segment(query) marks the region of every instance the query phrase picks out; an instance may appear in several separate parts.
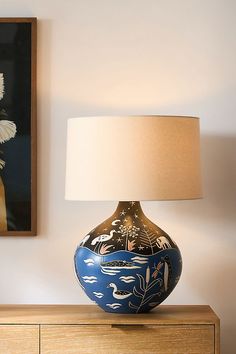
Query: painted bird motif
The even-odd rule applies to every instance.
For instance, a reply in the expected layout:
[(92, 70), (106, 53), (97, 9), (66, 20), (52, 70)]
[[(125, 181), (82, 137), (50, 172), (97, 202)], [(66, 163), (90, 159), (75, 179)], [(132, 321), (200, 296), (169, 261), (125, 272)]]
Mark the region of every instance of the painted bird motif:
[(109, 240), (114, 236), (112, 235), (116, 232), (114, 229), (110, 231), (110, 234), (102, 234), (98, 236), (94, 239), (92, 240), (91, 245), (94, 245), (92, 246), (96, 245), (96, 243), (100, 242), (104, 242)]
[(115, 299), (122, 300), (127, 298), (132, 295), (132, 293), (128, 291), (124, 290), (118, 290), (116, 284), (112, 283), (111, 283), (106, 287), (109, 288), (113, 288), (113, 294), (112, 294)]

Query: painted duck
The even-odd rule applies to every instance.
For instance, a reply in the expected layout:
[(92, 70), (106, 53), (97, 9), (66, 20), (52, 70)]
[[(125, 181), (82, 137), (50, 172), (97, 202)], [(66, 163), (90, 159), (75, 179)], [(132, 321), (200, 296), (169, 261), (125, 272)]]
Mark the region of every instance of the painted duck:
[(109, 287), (113, 288), (113, 296), (115, 299), (122, 300), (127, 298), (132, 295), (132, 293), (128, 291), (124, 290), (118, 290), (116, 284), (112, 283), (111, 283), (106, 287), (111, 288)]

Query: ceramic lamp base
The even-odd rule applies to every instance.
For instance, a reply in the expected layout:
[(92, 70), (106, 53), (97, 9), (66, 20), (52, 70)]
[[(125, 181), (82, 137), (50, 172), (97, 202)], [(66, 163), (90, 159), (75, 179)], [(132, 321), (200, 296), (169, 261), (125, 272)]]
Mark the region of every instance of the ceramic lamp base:
[(148, 312), (165, 300), (175, 287), (180, 277), (182, 268), (182, 260), (180, 252), (176, 244), (165, 232), (152, 222), (144, 215), (139, 202), (120, 202), (114, 214), (84, 237), (76, 251), (74, 259), (76, 273), (80, 284), (90, 299), (98, 304), (101, 308), (107, 312), (126, 313), (135, 313)]

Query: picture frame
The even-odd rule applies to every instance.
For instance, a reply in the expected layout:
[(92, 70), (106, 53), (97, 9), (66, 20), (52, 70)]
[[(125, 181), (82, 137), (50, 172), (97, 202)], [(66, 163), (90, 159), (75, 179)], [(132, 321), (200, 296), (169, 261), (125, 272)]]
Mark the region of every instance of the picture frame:
[(37, 233), (37, 126), (36, 117), (37, 113), (36, 100), (36, 62), (37, 40), (37, 18), (33, 17), (27, 18), (0, 18), (0, 236), (35, 236)]

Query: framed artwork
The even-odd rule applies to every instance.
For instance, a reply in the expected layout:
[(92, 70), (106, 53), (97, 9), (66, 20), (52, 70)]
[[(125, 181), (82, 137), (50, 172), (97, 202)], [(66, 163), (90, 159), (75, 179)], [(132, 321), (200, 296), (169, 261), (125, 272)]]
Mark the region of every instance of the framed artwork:
[(31, 236), (36, 235), (37, 213), (37, 206), (36, 201), (37, 197), (36, 174), (36, 150), (37, 146), (36, 137), (36, 28), (37, 22), (36, 18), (0, 18), (0, 236)]

